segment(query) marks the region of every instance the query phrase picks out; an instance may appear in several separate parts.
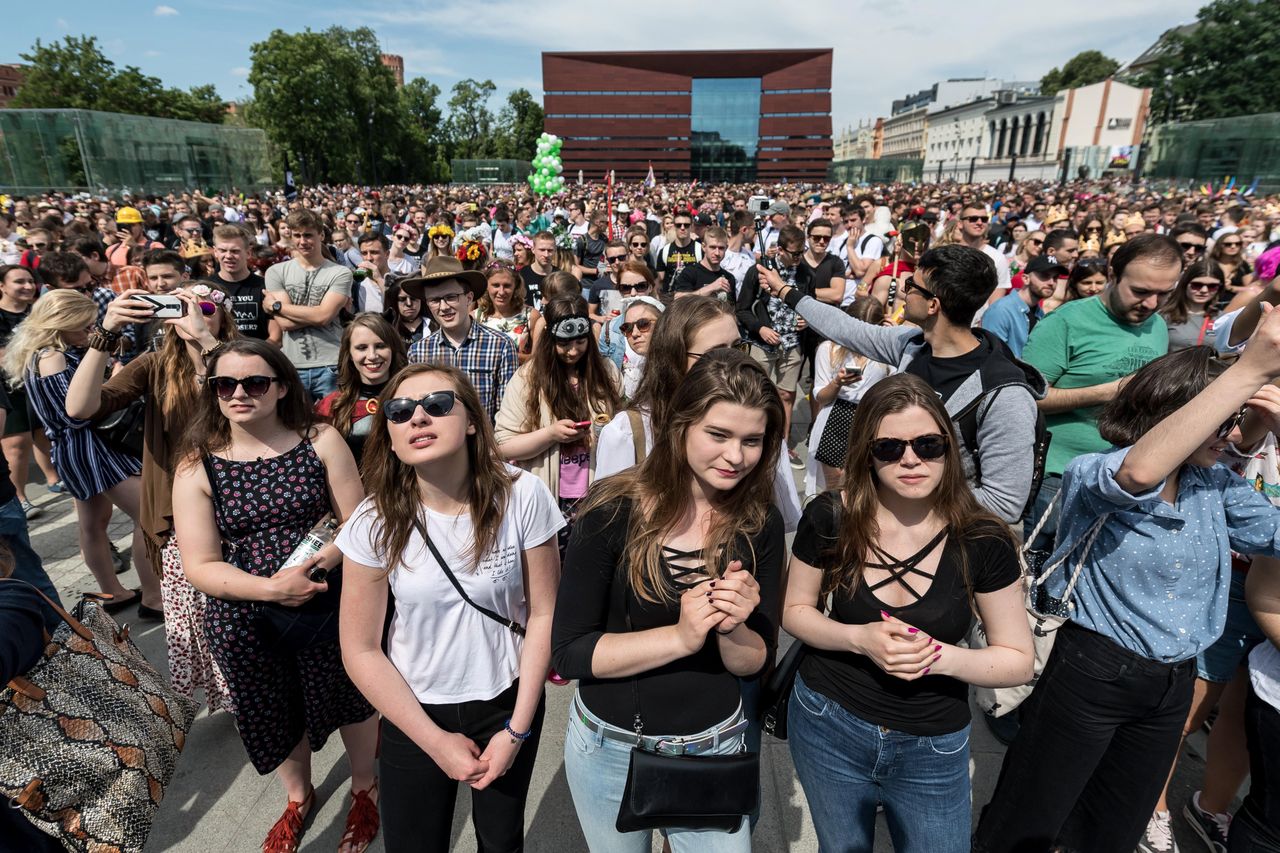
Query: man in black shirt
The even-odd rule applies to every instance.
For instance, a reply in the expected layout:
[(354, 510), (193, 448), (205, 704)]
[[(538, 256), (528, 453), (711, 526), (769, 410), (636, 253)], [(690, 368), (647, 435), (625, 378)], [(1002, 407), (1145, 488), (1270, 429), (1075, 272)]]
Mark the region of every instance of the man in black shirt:
[(593, 322), (601, 324), (608, 322), (612, 317), (605, 317), (601, 311), (601, 295), (603, 291), (618, 291), (619, 268), (630, 258), (625, 243), (618, 241), (612, 241), (607, 244), (604, 259), (609, 270), (590, 285), (588, 298), (589, 316)]
[(220, 269), (209, 280), (223, 288), (231, 299), (237, 327), (242, 335), (279, 344), (281, 337), (279, 325), (262, 311), (265, 283), (261, 276), (250, 271), (247, 264), (249, 255), (250, 239), (245, 230), (235, 225), (223, 224), (214, 228), (214, 253)]
[(574, 237), (574, 248), (578, 261), (580, 274), (584, 285), (588, 285), (601, 275), (600, 267), (604, 259), (608, 242), (608, 216), (604, 213), (595, 213), (589, 221), (587, 234)]
[(527, 304), (540, 311), (542, 307), (542, 284), (553, 269), (552, 262), (556, 247), (554, 235), (548, 231), (540, 231), (532, 237), (532, 263), (520, 269), (520, 274), (525, 286)]
[(721, 269), (721, 263), (724, 259), (728, 248), (728, 235), (721, 227), (711, 226), (705, 229), (703, 237), (703, 257), (699, 262), (687, 265), (675, 277), (672, 288), (676, 298), (696, 294), (727, 300), (734, 296), (734, 277), (728, 272)]
[(702, 254), (701, 247), (692, 236), (693, 217), (684, 209), (680, 209), (674, 214), (673, 223), (676, 234), (674, 241), (665, 245), (659, 250), (656, 260), (659, 280), (665, 293), (670, 293), (674, 285), (675, 278), (685, 266), (694, 264), (701, 260)]

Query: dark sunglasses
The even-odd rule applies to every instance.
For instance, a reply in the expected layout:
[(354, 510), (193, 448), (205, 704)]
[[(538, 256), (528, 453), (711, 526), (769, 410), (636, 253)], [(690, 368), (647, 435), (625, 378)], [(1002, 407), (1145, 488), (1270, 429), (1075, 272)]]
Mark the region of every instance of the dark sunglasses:
[(383, 408), (384, 417), (391, 423), (402, 424), (411, 420), (417, 408), (421, 407), (428, 416), (435, 418), (445, 416), (451, 412), (456, 402), (455, 392), (448, 390), (433, 393), (417, 399), (406, 397), (397, 397), (387, 402)]
[(1219, 244), (1224, 248), (1235, 247), (1240, 247), (1243, 243), (1239, 241), (1232, 241), (1230, 242), (1224, 241)]
[(642, 318), (633, 322), (624, 322), (620, 327), (624, 335), (630, 335), (633, 329), (643, 333), (648, 332), (653, 328), (655, 321), (650, 318)]
[(917, 457), (923, 460), (933, 460), (943, 457), (948, 446), (947, 437), (941, 434), (925, 434), (912, 439), (883, 438), (874, 440), (871, 445), (871, 454), (876, 460), (886, 463), (898, 462), (904, 456), (906, 448), (909, 444)]
[(829, 243), (832, 239), (831, 235), (815, 235), (811, 234), (809, 237), (810, 242), (814, 242)]
[(963, 217), (964, 221), (970, 223), (987, 223), (991, 220), (988, 216), (966, 216), (968, 217)]
[(1188, 242), (1178, 241), (1178, 246), (1184, 251), (1193, 251), (1197, 254), (1204, 253), (1206, 246)]
[(640, 242), (633, 242), (629, 245), (634, 248), (635, 247), (647, 248), (647, 243), (642, 241)]
[(1217, 439), (1225, 439), (1234, 429), (1240, 425), (1248, 410), (1247, 404), (1240, 408), (1236, 413), (1219, 427), (1216, 433)]
[(1196, 281), (1194, 280), (1188, 283), (1187, 288), (1190, 290), (1203, 290), (1216, 291), (1220, 289), (1222, 283), (1215, 281), (1208, 282)]
[(259, 398), (265, 395), (270, 389), (272, 383), (280, 381), (276, 376), (255, 375), (241, 378), (222, 376), (208, 377), (207, 382), (221, 400), (229, 400), (233, 398), (237, 388), (242, 386), (249, 397)]
[(1031, 239), (1027, 241), (1034, 245), (1043, 245), (1045, 239)]
[(628, 257), (627, 255), (623, 255), (619, 256), (610, 256), (606, 257), (606, 261), (610, 264), (614, 264), (621, 263), (626, 261)]
[[(718, 349), (729, 348), (747, 354), (750, 350), (750, 342), (743, 340), (739, 340), (727, 345), (723, 345), (711, 348), (713, 350)], [(706, 352), (700, 352), (688, 351), (687, 356), (696, 358), (700, 358), (707, 354)]]
[(618, 284), (617, 290), (624, 295), (629, 295), (637, 293), (644, 293), (648, 291), (649, 287), (648, 283), (644, 282), (632, 285), (622, 284)]
[(678, 229), (686, 229), (691, 227), (691, 223), (674, 223), (674, 227)]

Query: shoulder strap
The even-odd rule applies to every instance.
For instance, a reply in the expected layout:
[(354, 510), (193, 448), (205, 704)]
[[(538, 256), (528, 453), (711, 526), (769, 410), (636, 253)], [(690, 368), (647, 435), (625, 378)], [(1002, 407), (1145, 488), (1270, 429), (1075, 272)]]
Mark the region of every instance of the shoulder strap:
[[(1005, 387), (1003, 385), (982, 393), (962, 409), (953, 419), (959, 430), (960, 437), (972, 460), (976, 479), (981, 480), (981, 469), (978, 452), (977, 434), (980, 421), (989, 410), (999, 392)], [(986, 400), (986, 407), (981, 406)], [(979, 413), (981, 407), (981, 418)]]
[(646, 440), (642, 416), (634, 409), (628, 409), (627, 414), (632, 430), (632, 440), (635, 453), (635, 463), (638, 464), (644, 460), (647, 455)]
[(426, 529), (420, 518), (415, 518), (413, 523), (415, 528), (426, 544), (432, 555), (464, 602), (490, 619), (506, 627), (518, 636), (524, 637), (526, 632), (524, 626), (493, 611), (477, 603), (469, 597), (444, 559), (430, 538)]

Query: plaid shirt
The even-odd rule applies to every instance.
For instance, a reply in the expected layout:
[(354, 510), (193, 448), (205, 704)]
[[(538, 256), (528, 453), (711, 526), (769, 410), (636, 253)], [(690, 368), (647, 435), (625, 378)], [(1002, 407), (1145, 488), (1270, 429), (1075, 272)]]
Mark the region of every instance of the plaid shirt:
[(409, 363), (424, 363), (429, 362), (447, 364), (458, 368), (468, 375), (491, 419), (494, 420), (507, 385), (518, 366), (515, 348), (508, 336), (471, 319), (469, 333), (458, 348), (439, 330), (412, 345), (409, 350)]

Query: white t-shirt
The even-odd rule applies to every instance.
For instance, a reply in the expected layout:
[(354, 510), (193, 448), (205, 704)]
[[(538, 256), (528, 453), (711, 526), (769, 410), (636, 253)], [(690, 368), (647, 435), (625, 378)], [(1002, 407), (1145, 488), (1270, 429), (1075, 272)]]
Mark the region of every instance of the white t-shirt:
[(1249, 656), (1248, 664), (1252, 687), (1259, 698), (1278, 711), (1280, 711), (1280, 651), (1272, 643), (1264, 641), (1253, 649)]
[[(388, 635), (388, 657), (422, 704), (445, 704), (491, 699), (509, 688), (518, 676), (523, 641), (510, 630), (467, 604), (458, 594), (416, 531), (412, 533), (404, 553), (405, 561), (388, 576), (396, 611)], [(548, 542), (566, 523), (548, 487), (537, 477), (522, 474), (516, 479), (494, 544), (479, 562), (462, 556), (475, 537), (469, 515), (452, 516), (425, 510), (427, 533), (473, 601), (521, 624), (527, 622), (528, 611), (523, 579), (522, 551)], [(336, 538), (337, 548), (354, 562), (385, 569), (387, 562), (377, 551), (376, 540), (382, 525), (370, 498), (361, 503)]]

